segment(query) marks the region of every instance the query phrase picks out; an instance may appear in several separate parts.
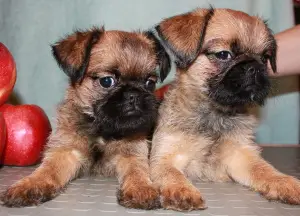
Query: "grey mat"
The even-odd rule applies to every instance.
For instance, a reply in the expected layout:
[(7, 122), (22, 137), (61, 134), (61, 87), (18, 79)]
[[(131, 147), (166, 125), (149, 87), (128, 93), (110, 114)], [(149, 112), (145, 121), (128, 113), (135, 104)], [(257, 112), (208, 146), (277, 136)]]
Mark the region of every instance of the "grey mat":
[[(172, 211), (162, 210), (145, 211), (132, 209), (125, 209), (117, 204), (115, 194), (117, 183), (116, 179), (105, 179), (101, 177), (83, 177), (72, 182), (66, 191), (55, 199), (37, 207), (13, 208), (0, 207), (0, 216), (53, 216), (86, 216), (102, 215), (113, 216), (140, 215), (144, 216), (151, 215), (165, 215), (169, 216), (176, 215), (181, 215), (222, 216), (277, 216), (281, 215), (288, 216), (300, 216), (300, 206), (293, 206), (282, 204), (275, 202), (269, 202), (256, 193), (249, 190), (239, 185), (231, 183), (211, 183), (195, 182), (195, 184), (201, 191), (207, 202), (208, 209), (201, 211), (194, 211), (186, 213), (181, 213)], [(300, 148), (273, 148), (265, 148), (263, 152), (264, 157), (280, 170), (297, 177), (300, 178)], [(0, 191), (5, 189), (9, 185), (24, 176), (28, 175), (33, 171), (33, 167), (22, 168), (16, 167), (5, 167), (0, 170)]]

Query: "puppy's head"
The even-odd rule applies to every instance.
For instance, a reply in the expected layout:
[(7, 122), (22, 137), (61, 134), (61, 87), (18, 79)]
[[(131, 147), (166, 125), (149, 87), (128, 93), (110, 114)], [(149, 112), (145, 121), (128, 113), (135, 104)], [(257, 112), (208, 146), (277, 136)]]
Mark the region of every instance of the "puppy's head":
[(163, 49), (150, 33), (134, 33), (118, 31), (106, 31), (103, 29), (92, 29), (92, 30), (81, 32), (76, 32), (53, 45), (53, 53), (55, 58), (60, 66), (70, 79), (70, 86), (67, 93), (67, 98), (72, 101), (79, 114), (78, 121), (81, 130), (83, 130), (91, 136), (101, 136), (106, 139), (115, 138), (121, 138), (137, 134), (144, 134), (148, 132), (155, 122), (157, 115), (157, 102), (153, 93), (159, 77), (163, 80), (169, 71), (170, 65), (168, 57)]
[(198, 9), (189, 13), (169, 18), (160, 23), (156, 28), (165, 46), (168, 47), (175, 57), (175, 62), (178, 68), (178, 75), (181, 83), (191, 89), (194, 88), (195, 94), (202, 93), (220, 105), (233, 107), (238, 106), (243, 106), (256, 103), (261, 105), (268, 94), (270, 86), (268, 78), (268, 63), (270, 63), (273, 71), (276, 72), (276, 43), (274, 38), (264, 21), (257, 17), (246, 14), (242, 12), (228, 9)]

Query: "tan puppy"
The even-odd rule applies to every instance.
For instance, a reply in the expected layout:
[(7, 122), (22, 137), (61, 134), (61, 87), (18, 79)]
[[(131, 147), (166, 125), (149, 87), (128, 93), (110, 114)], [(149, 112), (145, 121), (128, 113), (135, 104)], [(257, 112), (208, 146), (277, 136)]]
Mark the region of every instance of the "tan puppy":
[(106, 176), (116, 176), (121, 184), (118, 193), (118, 200), (120, 204), (130, 208), (139, 208), (152, 209), (160, 206), (159, 193), (150, 180), (149, 173), (147, 136), (156, 122), (158, 104), (153, 93), (158, 76), (155, 71), (159, 66), (162, 81), (169, 69), (170, 63), (167, 55), (151, 33), (133, 33), (117, 31), (106, 31), (96, 28), (82, 32), (76, 32), (53, 45), (53, 53), (57, 62), (70, 79), (70, 84), (66, 92), (65, 97), (58, 109), (56, 130), (50, 136), (47, 149), (42, 163), (33, 174), (19, 181), (7, 189), (2, 195), (1, 199), (3, 204), (10, 207), (15, 207), (35, 205), (53, 198), (59, 194), (69, 181), (76, 177), (79, 171), (91, 170)]
[(228, 9), (197, 9), (189, 13), (169, 18), (161, 22), (156, 28), (164, 46), (168, 47), (174, 56), (177, 67), (176, 77), (159, 110), (159, 119), (157, 128), (154, 135), (150, 163), (151, 174), (154, 182), (160, 186), (162, 206), (167, 209), (182, 210), (205, 209), (205, 204), (200, 192), (188, 179), (196, 179), (220, 182), (233, 180), (259, 192), (269, 200), (279, 200), (286, 203), (295, 204), (300, 204), (300, 182), (296, 179), (279, 172), (260, 157), (259, 149), (254, 142), (254, 136), (255, 118), (248, 114), (247, 108), (252, 105), (257, 104), (261, 105), (268, 94), (270, 85), (268, 78), (267, 67), (269, 61), (274, 72), (276, 69), (276, 43), (269, 29), (261, 19), (241, 12)]

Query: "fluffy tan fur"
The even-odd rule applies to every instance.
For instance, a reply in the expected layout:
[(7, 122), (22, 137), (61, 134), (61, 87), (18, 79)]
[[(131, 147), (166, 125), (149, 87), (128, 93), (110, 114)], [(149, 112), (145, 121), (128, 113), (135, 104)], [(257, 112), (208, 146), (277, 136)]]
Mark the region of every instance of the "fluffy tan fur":
[[(220, 107), (212, 101), (203, 92), (207, 92), (207, 80), (214, 75), (219, 72), (219, 66), (212, 62), (203, 54), (199, 54), (191, 65), (185, 69), (178, 68), (175, 80), (169, 89), (159, 110), (160, 118), (153, 139), (150, 160), (151, 178), (160, 187), (162, 206), (166, 209), (172, 209), (180, 211), (187, 211), (206, 208), (205, 203), (200, 191), (191, 183), (190, 179), (198, 179), (206, 181), (223, 182), (234, 180), (259, 192), (268, 199), (281, 201), (292, 204), (300, 204), (300, 182), (295, 178), (282, 174), (261, 158), (259, 149), (254, 142), (254, 130), (256, 123), (256, 119), (247, 113), (235, 115), (231, 118), (232, 128), (227, 130), (227, 117), (219, 118), (217, 114), (219, 109), (230, 111), (229, 107)], [(269, 32), (262, 20), (257, 17), (253, 17), (241, 12), (225, 9), (215, 9), (207, 27), (202, 50), (212, 48), (219, 51), (230, 50), (232, 41), (237, 40), (245, 52), (261, 53), (269, 43)], [(159, 25), (161, 34), (175, 52), (182, 53), (188, 55), (195, 53), (196, 45), (199, 41), (201, 32), (198, 31), (203, 23), (208, 10), (204, 9), (198, 9), (189, 13), (166, 19)], [(201, 131), (200, 119), (206, 119), (211, 128), (220, 132), (221, 136), (215, 137), (208, 131)]]
[[(117, 176), (120, 183), (119, 202), (126, 207), (135, 208), (157, 208), (159, 193), (150, 180), (149, 174), (147, 134), (139, 134), (119, 140), (105, 140), (100, 137), (95, 140), (80, 130), (78, 123), (81, 113), (92, 114), (92, 103), (104, 97), (103, 90), (99, 85), (99, 81), (92, 78), (106, 76), (111, 73), (111, 69), (115, 67), (122, 72), (121, 77), (129, 74), (137, 78), (146, 76), (154, 71), (157, 66), (157, 62), (154, 43), (141, 33), (133, 33), (117, 31), (108, 31), (100, 30), (100, 39), (94, 39), (87, 70), (82, 81), (74, 83), (68, 87), (63, 102), (58, 106), (56, 129), (50, 136), (42, 163), (32, 174), (15, 183), (5, 191), (1, 198), (3, 204), (10, 207), (15, 207), (39, 204), (53, 198), (59, 194), (72, 179), (76, 178), (81, 171), (93, 170), (106, 176)], [(94, 31), (98, 30), (83, 32), (77, 32), (55, 45), (58, 57), (66, 63), (78, 69), (83, 64), (86, 47)], [(92, 165), (93, 150), (90, 146), (93, 142), (103, 152), (101, 162)]]

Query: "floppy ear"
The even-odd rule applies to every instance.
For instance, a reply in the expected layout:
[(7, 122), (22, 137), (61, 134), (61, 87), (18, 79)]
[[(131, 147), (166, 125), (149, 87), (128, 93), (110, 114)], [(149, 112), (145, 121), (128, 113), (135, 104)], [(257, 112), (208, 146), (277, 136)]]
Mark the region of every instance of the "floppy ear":
[(164, 45), (171, 51), (175, 58), (175, 62), (178, 68), (187, 68), (197, 57), (200, 53), (205, 35), (207, 25), (214, 13), (214, 8), (208, 9), (198, 9), (188, 13), (179, 15), (172, 17), (166, 19), (156, 26), (156, 30)]
[(161, 44), (160, 42), (153, 33), (152, 31), (148, 31), (144, 33), (146, 34), (147, 38), (153, 41), (155, 46), (155, 51), (157, 56), (159, 67), (160, 76), (161, 82), (163, 82), (169, 73), (171, 69), (171, 61), (169, 56), (165, 49)]
[(89, 61), (92, 47), (99, 39), (101, 35), (104, 31), (103, 27), (99, 29), (97, 27), (87, 31), (77, 31), (72, 34), (67, 36), (61, 40), (52, 45), (52, 53), (58, 64), (62, 69), (69, 77), (71, 82), (73, 85), (78, 82), (80, 83), (82, 81), (86, 71)]
[(275, 74), (277, 71), (277, 43), (272, 30), (268, 27), (268, 20), (263, 20), (264, 23), (267, 29), (269, 35), (270, 49), (270, 54), (269, 59), (272, 70)]
[(273, 35), (269, 36), (271, 37), (271, 48), (270, 57), (269, 59), (271, 67), (274, 73), (278, 72), (277, 71), (277, 44), (275, 39)]

